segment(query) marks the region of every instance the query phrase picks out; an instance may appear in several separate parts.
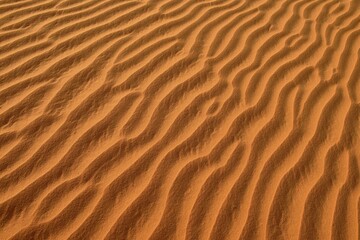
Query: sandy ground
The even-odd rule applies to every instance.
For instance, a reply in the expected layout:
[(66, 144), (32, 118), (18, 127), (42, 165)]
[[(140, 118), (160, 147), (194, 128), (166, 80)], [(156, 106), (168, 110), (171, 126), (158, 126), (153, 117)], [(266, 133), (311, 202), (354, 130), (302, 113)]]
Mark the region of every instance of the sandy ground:
[(0, 0), (0, 239), (18, 239), (25, 240), (52, 239), (166, 240), (170, 239), (309, 240), (359, 240), (360, 221), (360, 0), (49, 0)]

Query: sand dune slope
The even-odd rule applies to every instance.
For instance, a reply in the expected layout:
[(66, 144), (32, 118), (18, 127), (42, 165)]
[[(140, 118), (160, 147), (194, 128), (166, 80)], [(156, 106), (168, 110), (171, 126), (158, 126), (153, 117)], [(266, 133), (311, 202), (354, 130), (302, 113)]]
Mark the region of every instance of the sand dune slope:
[(0, 0), (0, 239), (96, 239), (138, 239), (165, 240), (169, 239), (310, 240), (358, 240), (360, 235), (360, 1), (354, 0), (57, 0)]

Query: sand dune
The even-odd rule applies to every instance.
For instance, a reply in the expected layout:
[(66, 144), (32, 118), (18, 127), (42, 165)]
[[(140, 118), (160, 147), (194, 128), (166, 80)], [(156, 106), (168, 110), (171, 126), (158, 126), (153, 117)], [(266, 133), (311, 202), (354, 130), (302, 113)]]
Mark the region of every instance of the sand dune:
[(163, 240), (172, 239), (317, 240), (357, 240), (360, 234), (360, 2), (356, 0), (185, 0), (0, 0), (0, 239), (120, 239), (140, 239)]

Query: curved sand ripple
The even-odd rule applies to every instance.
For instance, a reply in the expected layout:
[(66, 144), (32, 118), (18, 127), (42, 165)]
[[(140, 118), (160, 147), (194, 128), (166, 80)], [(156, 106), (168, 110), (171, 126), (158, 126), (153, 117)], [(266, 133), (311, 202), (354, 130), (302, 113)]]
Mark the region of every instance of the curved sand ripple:
[(0, 239), (250, 239), (320, 239), (359, 239), (360, 221), (360, 2), (353, 0), (342, 1), (336, 0), (189, 0), (122, 0), (0, 0)]

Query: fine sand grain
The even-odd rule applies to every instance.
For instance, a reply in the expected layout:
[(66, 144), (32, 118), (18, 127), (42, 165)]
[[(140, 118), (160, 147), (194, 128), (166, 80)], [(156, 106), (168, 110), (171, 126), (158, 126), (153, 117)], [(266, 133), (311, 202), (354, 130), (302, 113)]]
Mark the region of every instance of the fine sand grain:
[(360, 0), (12, 0), (0, 0), (0, 240), (12, 239), (25, 240), (57, 239), (162, 240), (179, 239), (200, 240), (204, 239), (221, 240), (359, 240), (360, 222)]

